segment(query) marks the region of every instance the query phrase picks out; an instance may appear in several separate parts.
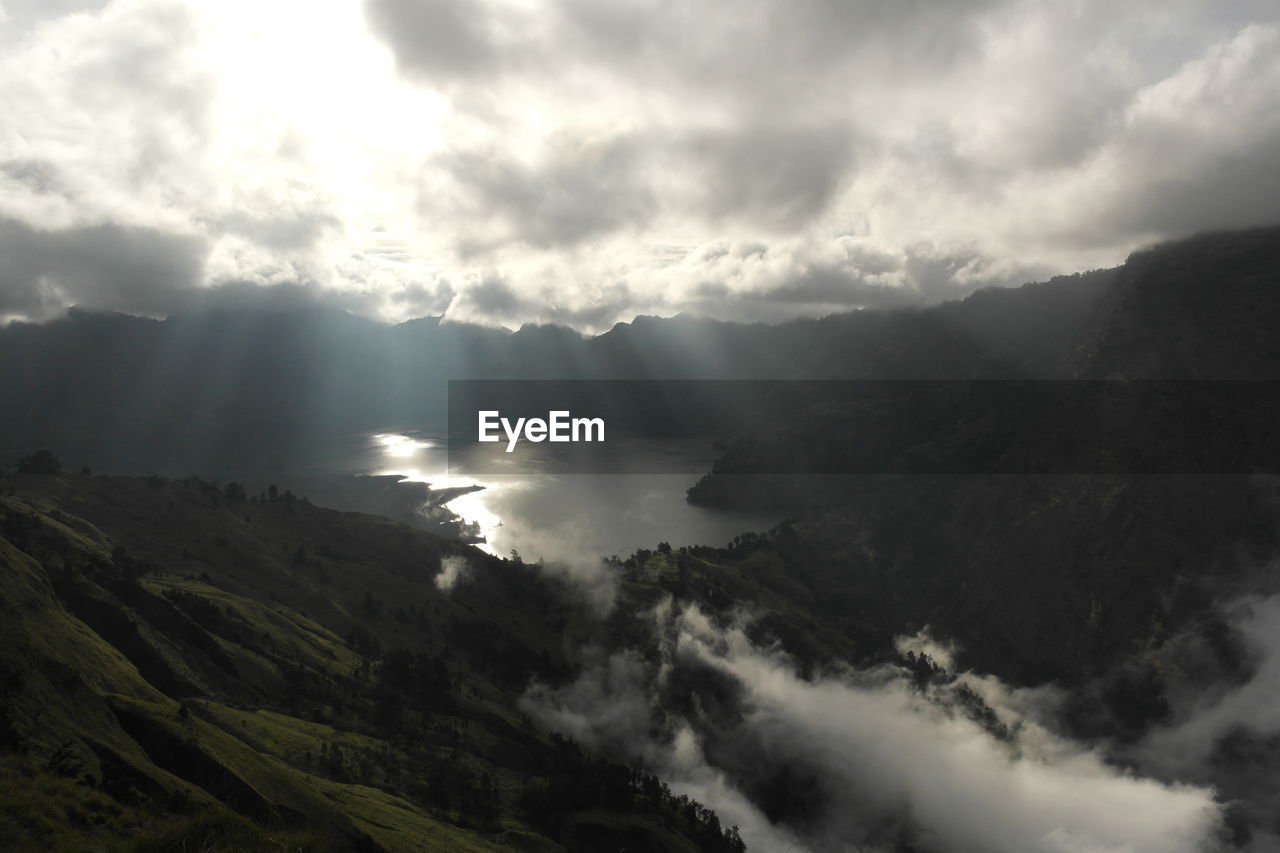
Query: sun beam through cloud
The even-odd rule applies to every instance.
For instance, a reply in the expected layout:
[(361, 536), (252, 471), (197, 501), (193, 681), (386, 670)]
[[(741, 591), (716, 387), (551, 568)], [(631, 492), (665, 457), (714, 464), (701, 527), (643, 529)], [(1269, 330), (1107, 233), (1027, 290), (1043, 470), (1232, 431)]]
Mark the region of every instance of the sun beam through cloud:
[[(337, 305), (385, 320), (428, 315), (492, 324), (557, 322), (596, 332), (640, 314), (692, 313), (737, 320), (771, 320), (956, 297), (985, 285), (1005, 285), (1116, 263), (1135, 247), (1160, 237), (1280, 220), (1277, 154), (1280, 149), (1280, 13), (1264, 2), (1057, 5), (1000, 0), (945, 5), (754, 1), (731, 8), (635, 0), (604, 6), (572, 0), (374, 0), (329, 4), (157, 0), (40, 4), (6, 3), (0, 64), (0, 250), (10, 259), (1, 281), (0, 316), (44, 319), (74, 305), (160, 316), (184, 309), (196, 291), (229, 283), (301, 283)], [(128, 235), (133, 242), (129, 265), (102, 253), (103, 234)]]

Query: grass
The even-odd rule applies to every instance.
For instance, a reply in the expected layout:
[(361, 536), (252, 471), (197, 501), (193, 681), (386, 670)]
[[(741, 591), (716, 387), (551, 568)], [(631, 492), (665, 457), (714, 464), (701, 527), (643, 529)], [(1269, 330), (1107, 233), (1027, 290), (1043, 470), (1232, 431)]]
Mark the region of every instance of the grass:
[(169, 590), (180, 590), (203, 598), (225, 609), (245, 627), (258, 633), (272, 644), (273, 650), (295, 659), (300, 663), (317, 669), (338, 668), (349, 674), (355, 670), (360, 658), (347, 647), (342, 638), (310, 618), (278, 605), (273, 606), (251, 598), (224, 590), (195, 578), (185, 577), (153, 577), (144, 580), (144, 586), (159, 594)]
[[(24, 483), (22, 497), (2, 496), (4, 512), (34, 513), (42, 522), (32, 549), (47, 565), (0, 539), (0, 666), (23, 673), (21, 695), (11, 703), (35, 768), (43, 768), (63, 746), (72, 758), (42, 786), (29, 786), (0, 811), (0, 850), (16, 849), (119, 851), (348, 850), (364, 841), (389, 850), (564, 851), (526, 823), (518, 804), (529, 785), (542, 780), (557, 747), (520, 712), (506, 651), (553, 663), (599, 625), (585, 607), (538, 586), (533, 572), (469, 551), (478, 581), (442, 595), (430, 581), (441, 554), (463, 549), (413, 529), (369, 516), (336, 513), (298, 502), (227, 504), (197, 484), (57, 476)], [(446, 662), (454, 685), (450, 702), (412, 707), (404, 697), (389, 719), (378, 710), (384, 698), (412, 694), (378, 681), (379, 649), (402, 649)], [(692, 849), (655, 814), (629, 817), (601, 812), (578, 816), (581, 830), (643, 839), (678, 853)], [(112, 760), (141, 788), (127, 805), (106, 794)], [(147, 682), (123, 649), (160, 684), (194, 685), (203, 696), (167, 696)], [(67, 610), (65, 599), (121, 646), (119, 651)], [(655, 600), (664, 593), (655, 584), (636, 584), (635, 600)], [(116, 622), (99, 622), (85, 607), (111, 609)], [(674, 561), (661, 560), (654, 575), (674, 574)], [(129, 546), (127, 563), (109, 556), (121, 544)]]
[(220, 806), (206, 805), (187, 815), (166, 814), (119, 801), (92, 786), (45, 771), (31, 757), (0, 758), (0, 849), (10, 853), (165, 853), (184, 851), (204, 853), (318, 851), (330, 849), (324, 838), (313, 832), (268, 830)]

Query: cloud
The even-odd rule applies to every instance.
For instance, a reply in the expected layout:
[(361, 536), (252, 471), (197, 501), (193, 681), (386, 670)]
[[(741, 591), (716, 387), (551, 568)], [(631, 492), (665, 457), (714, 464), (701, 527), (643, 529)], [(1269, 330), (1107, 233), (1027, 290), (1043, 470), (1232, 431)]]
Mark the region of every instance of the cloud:
[(812, 128), (798, 128), (761, 125), (694, 133), (682, 142), (682, 153), (692, 159), (688, 182), (699, 191), (695, 195), (700, 214), (714, 221), (741, 220), (757, 223), (772, 230), (793, 231), (823, 212), (837, 193), (852, 162), (853, 144), (849, 129), (836, 125)]
[(1246, 652), (1252, 659), (1252, 675), (1241, 684), (1225, 680), (1209, 685), (1194, 685), (1177, 699), (1173, 720), (1146, 735), (1140, 749), (1147, 764), (1167, 772), (1194, 772), (1209, 765), (1209, 758), (1227, 736), (1242, 733), (1264, 739), (1280, 736), (1280, 720), (1274, 711), (1280, 704), (1280, 595), (1265, 598), (1247, 597), (1227, 607), (1227, 617), (1238, 632)]
[[(1044, 717), (1061, 701), (1050, 691), (1012, 691), (994, 679), (967, 675), (920, 689), (898, 668), (835, 671), (805, 680), (783, 654), (751, 643), (741, 624), (723, 627), (692, 606), (677, 610), (669, 601), (653, 611), (654, 636), (663, 654), (656, 664), (636, 651), (588, 658), (578, 681), (557, 689), (533, 687), (525, 706), (547, 723), (595, 747), (657, 769), (676, 790), (689, 793), (737, 822), (752, 849), (839, 849), (843, 844), (884, 851), (903, 841), (947, 851), (1128, 851), (1195, 852), (1214, 835), (1220, 815), (1210, 790), (1137, 777), (1109, 765), (1098, 751), (1055, 734)], [(981, 704), (999, 720), (998, 726), (974, 711)], [(772, 811), (790, 820), (783, 826), (765, 816)]]
[(456, 292), (447, 280), (437, 280), (432, 287), (422, 283), (410, 283), (388, 293), (388, 297), (392, 302), (402, 306), (404, 311), (415, 316), (436, 316), (444, 314), (453, 302)]
[(435, 585), (437, 589), (443, 592), (451, 591), (458, 583), (470, 577), (471, 573), (471, 566), (465, 558), (457, 555), (452, 555), (442, 559), (440, 572), (435, 579)]
[(929, 658), (933, 663), (947, 672), (954, 672), (954, 657), (957, 649), (953, 643), (946, 643), (935, 640), (926, 628), (911, 636), (901, 636), (895, 639), (894, 647), (899, 654), (904, 656), (909, 653), (918, 656), (922, 655)]
[(309, 248), (328, 231), (339, 225), (339, 220), (332, 214), (326, 212), (291, 210), (276, 212), (274, 216), (255, 215), (241, 211), (229, 213), (215, 223), (218, 229), (275, 250), (293, 250)]
[(25, 35), (42, 22), (55, 19), (79, 12), (98, 11), (106, 4), (109, 0), (6, 0), (0, 7), (0, 43), (9, 40), (15, 40)]
[(1146, 674), (1138, 676), (1155, 692), (1162, 714), (1137, 740), (1116, 744), (1113, 751), (1128, 764), (1163, 779), (1180, 779), (1217, 790), (1219, 798), (1226, 806), (1233, 848), (1264, 853), (1280, 846), (1274, 818), (1280, 808), (1280, 790), (1275, 759), (1280, 727), (1274, 711), (1280, 701), (1280, 595), (1251, 594), (1221, 605), (1205, 624), (1191, 628), (1171, 638), (1139, 662)]
[(0, 270), (0, 314), (41, 318), (60, 315), (68, 303), (92, 309), (123, 311), (155, 316), (174, 312), (182, 303), (183, 291), (199, 285), (206, 246), (200, 238), (167, 234), (152, 230), (108, 225), (41, 232), (13, 220), (0, 220), (0, 256), (6, 260)]
[[(573, 245), (597, 234), (611, 232), (644, 222), (653, 212), (653, 199), (637, 175), (638, 153), (630, 140), (613, 139), (593, 144), (567, 138), (553, 148), (546, 160), (533, 165), (518, 163), (506, 151), (464, 152), (447, 157), (447, 168), (460, 186), (461, 205), (471, 209), (473, 217), (496, 217), (505, 227), (488, 239), (492, 242), (520, 241), (539, 248)], [(464, 238), (464, 251), (477, 251), (486, 240), (469, 235)]]
[(559, 279), (555, 267), (542, 270), (523, 279), (524, 286), (519, 292), (510, 279), (491, 270), (462, 284), (459, 296), (448, 304), (446, 315), (451, 321), (518, 327), (527, 323), (544, 324), (549, 323), (591, 330), (606, 329), (619, 321), (633, 319), (638, 306), (648, 304), (635, 296), (625, 281), (602, 285), (592, 284), (573, 286)]
[(457, 0), (367, 0), (366, 9), (374, 33), (388, 42), (395, 54), (399, 66), (407, 73), (433, 79), (496, 73), (501, 53), (493, 32), (489, 32), (487, 5)]
[(516, 242), (543, 250), (566, 249), (605, 239), (626, 239), (659, 218), (754, 227), (770, 233), (790, 233), (822, 213), (837, 193), (854, 154), (850, 129), (838, 125), (804, 128), (762, 126), (614, 135), (597, 139), (565, 138), (552, 140), (529, 163), (518, 159), (505, 149), (453, 152), (441, 162), (457, 185), (455, 204), (478, 228), (463, 238), (459, 249), (466, 255), (487, 256)]
[(800, 268), (776, 287), (761, 293), (764, 302), (811, 307), (814, 314), (824, 314), (836, 310), (856, 308), (881, 308), (900, 307), (915, 302), (915, 294), (900, 285), (879, 284), (865, 281), (847, 269), (819, 265)]
[(496, 275), (489, 275), (469, 287), (463, 292), (461, 303), (465, 310), (469, 309), (477, 315), (502, 320), (508, 320), (518, 318), (522, 312), (523, 307), (521, 300), (507, 281)]
[(1141, 92), (1125, 112), (1121, 131), (1104, 145), (1093, 165), (1090, 177), (1100, 178), (1104, 172), (1114, 179), (1106, 187), (1093, 228), (1113, 234), (1137, 235), (1183, 233), (1208, 229), (1273, 224), (1280, 220), (1280, 181), (1276, 152), (1280, 150), (1280, 120), (1272, 94), (1280, 89), (1280, 26), (1253, 24), (1179, 69), (1176, 73)]
[[(1143, 244), (1197, 230), (1280, 221), (1280, 11), (1266, 0), (1040, 3), (1027, 0), (886, 3), (881, 0), (748, 0), (731, 6), (653, 0), (483, 0), (367, 0), (361, 4), (190, 3), (168, 0), (37, 3), (7, 2), (0, 57), (0, 215), (39, 233), (102, 226), (188, 236), (208, 245), (198, 284), (290, 282), (324, 289), (357, 311), (393, 320), (426, 310), (489, 323), (566, 322), (592, 332), (639, 314), (699, 313), (723, 318), (773, 321), (840, 310), (937, 301), (976, 289), (1115, 264)], [(8, 298), (45, 317), (72, 292)], [(502, 281), (512, 298), (490, 292), (489, 278)], [(739, 257), (722, 248), (763, 246)]]
[(20, 190), (40, 196), (45, 196), (66, 193), (65, 185), (59, 169), (55, 164), (35, 158), (17, 158), (0, 163), (0, 175)]
[(500, 477), (486, 484), (486, 511), (503, 521), (487, 531), (489, 547), (496, 553), (504, 555), (515, 549), (530, 563), (536, 564), (543, 575), (564, 584), (599, 616), (608, 616), (617, 601), (617, 575), (597, 556), (606, 545), (597, 524), (590, 522), (588, 513), (565, 512), (565, 507), (599, 498), (586, 478), (560, 479), (553, 500), (548, 501), (544, 482), (532, 489), (530, 481)]
[(556, 5), (564, 28), (556, 31), (559, 43), (570, 45), (604, 73), (674, 90), (682, 97), (723, 98), (736, 107), (779, 108), (824, 99), (833, 89), (847, 87), (851, 72), (881, 71), (907, 78), (941, 73), (980, 46), (983, 14), (1007, 5), (1000, 0), (936, 4), (913, 2), (888, 4), (876, 1), (802, 0), (785, 4), (764, 0), (751, 0), (731, 6), (692, 7), (667, 0), (631, 0), (603, 5), (584, 0), (570, 0)]

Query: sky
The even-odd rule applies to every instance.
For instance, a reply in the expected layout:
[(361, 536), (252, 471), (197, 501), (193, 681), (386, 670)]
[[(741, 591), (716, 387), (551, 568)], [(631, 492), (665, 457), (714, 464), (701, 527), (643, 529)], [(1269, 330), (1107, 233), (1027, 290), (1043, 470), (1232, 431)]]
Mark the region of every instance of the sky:
[(1280, 5), (1271, 0), (1071, 0), (742, 0), (694, 3), (659, 0), (216, 0), (0, 0), (0, 321), (58, 317), (70, 306), (158, 316), (181, 312), (223, 284), (290, 285), (335, 306), (389, 321), (429, 315), (500, 326), (552, 321), (593, 333), (640, 315), (692, 314), (741, 321), (769, 321), (956, 298), (985, 285), (1008, 285), (1117, 264), (1134, 248), (1199, 230), (1280, 223)]

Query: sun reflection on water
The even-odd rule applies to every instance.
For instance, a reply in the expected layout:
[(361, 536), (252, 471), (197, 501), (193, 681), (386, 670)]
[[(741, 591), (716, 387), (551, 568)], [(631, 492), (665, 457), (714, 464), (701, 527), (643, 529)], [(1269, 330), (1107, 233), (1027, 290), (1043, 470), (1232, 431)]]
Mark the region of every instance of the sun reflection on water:
[(375, 434), (372, 439), (382, 445), (384, 454), (391, 457), (402, 458), (415, 456), (420, 450), (430, 449), (435, 446), (433, 442), (414, 439), (406, 435), (392, 434)]
[(475, 546), (496, 556), (497, 552), (492, 543), (494, 535), (503, 524), (502, 520), (491, 508), (490, 503), (500, 491), (521, 488), (522, 481), (517, 478), (505, 477), (482, 479), (468, 476), (460, 477), (449, 473), (447, 456), (441, 443), (398, 433), (381, 433), (370, 436), (380, 456), (381, 467), (373, 473), (379, 476), (399, 476), (405, 481), (428, 484), (434, 491), (471, 488), (477, 489), (444, 500), (448, 507), (466, 522), (477, 525), (483, 541)]
[[(366, 436), (366, 470), (381, 476), (394, 475), (406, 482), (428, 484), (437, 507), (444, 506), (469, 525), (468, 534), (484, 538), (476, 547), (500, 557), (517, 548), (524, 559), (595, 565), (602, 556), (630, 553), (641, 547), (650, 548), (663, 541), (673, 544), (724, 544), (743, 531), (770, 529), (779, 519), (772, 516), (696, 507), (686, 502), (686, 490), (697, 480), (697, 473), (645, 473), (645, 465), (661, 469), (671, 460), (656, 461), (656, 454), (672, 452), (666, 447), (639, 447), (635, 472), (624, 474), (586, 474), (560, 475), (544, 472), (492, 473), (488, 459), (478, 474), (450, 472), (449, 456), (444, 436), (389, 431)], [(704, 460), (691, 457), (694, 472), (711, 466), (711, 451)]]

